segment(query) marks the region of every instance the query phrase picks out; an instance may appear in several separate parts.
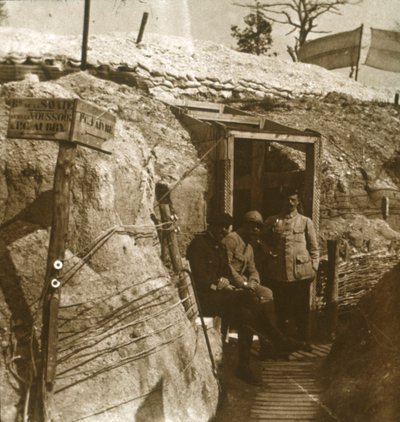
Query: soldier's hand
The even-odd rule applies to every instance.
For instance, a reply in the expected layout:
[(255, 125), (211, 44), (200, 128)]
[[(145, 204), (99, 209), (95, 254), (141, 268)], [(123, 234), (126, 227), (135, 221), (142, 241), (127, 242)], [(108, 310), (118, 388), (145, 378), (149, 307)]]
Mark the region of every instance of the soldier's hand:
[[(217, 290), (228, 290), (227, 287), (230, 287), (230, 283), (228, 279), (224, 277), (220, 277), (218, 280), (217, 286)], [(230, 288), (229, 290), (231, 290)]]
[(253, 290), (253, 291), (257, 288), (258, 284), (256, 281), (252, 280), (249, 280), (247, 284), (247, 288)]

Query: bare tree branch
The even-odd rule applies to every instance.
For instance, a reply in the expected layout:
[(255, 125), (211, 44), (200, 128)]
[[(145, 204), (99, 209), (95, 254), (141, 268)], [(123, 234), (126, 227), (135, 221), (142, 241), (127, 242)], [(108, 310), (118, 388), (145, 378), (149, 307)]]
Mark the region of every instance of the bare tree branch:
[(252, 4), (232, 3), (237, 6), (253, 9), (257, 8), (263, 10), (270, 21), (285, 25), (292, 27), (288, 33), (289, 34), (295, 33), (295, 47), (287, 50), (293, 59), (293, 54), (297, 54), (298, 49), (307, 41), (309, 34), (314, 33), (329, 33), (326, 31), (316, 30), (319, 18), (326, 14), (330, 14), (341, 15), (341, 8), (347, 5), (355, 5), (359, 4), (364, 0), (286, 0), (288, 1), (268, 2), (263, 2), (257, 1), (257, 5)]

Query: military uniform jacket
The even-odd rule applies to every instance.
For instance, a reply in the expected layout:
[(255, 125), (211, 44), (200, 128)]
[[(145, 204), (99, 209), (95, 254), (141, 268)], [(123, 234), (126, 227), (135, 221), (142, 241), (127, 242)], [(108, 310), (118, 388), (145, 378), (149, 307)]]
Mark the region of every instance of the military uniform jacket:
[(287, 215), (281, 214), (270, 217), (265, 221), (265, 234), (267, 267), (268, 277), (273, 280), (291, 282), (293, 281), (314, 278), (315, 272), (318, 268), (319, 258), (319, 253), (318, 244), (314, 227), (312, 220), (302, 215), (296, 211)]
[(208, 293), (212, 292), (211, 287), (212, 284), (217, 284), (220, 277), (225, 277), (231, 281), (232, 277), (228, 262), (226, 251), (225, 247), (216, 241), (209, 232), (205, 232), (195, 236), (195, 237), (189, 245), (188, 247), (186, 256), (189, 261), (195, 284), (199, 293)]
[(259, 284), (260, 282), (260, 277), (255, 265), (253, 247), (249, 244), (245, 243), (241, 236), (236, 232), (231, 232), (221, 241), (226, 247), (229, 263), (233, 278), (233, 284), (237, 287), (242, 288), (245, 282), (252, 280)]

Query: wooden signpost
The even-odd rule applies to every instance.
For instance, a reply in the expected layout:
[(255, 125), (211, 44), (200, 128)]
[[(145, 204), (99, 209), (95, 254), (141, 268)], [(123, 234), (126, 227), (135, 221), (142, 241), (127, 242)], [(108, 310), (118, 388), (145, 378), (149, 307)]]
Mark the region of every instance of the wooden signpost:
[(40, 365), (36, 380), (37, 394), (35, 398), (34, 421), (50, 421), (52, 417), (52, 393), (56, 374), (58, 333), (57, 326), (61, 284), (59, 280), (62, 270), (68, 232), (70, 201), (70, 185), (77, 144), (109, 154), (103, 144), (113, 137), (116, 119), (113, 115), (79, 99), (27, 98), (13, 98), (9, 100), (10, 110), (7, 138), (59, 141), (59, 151), (54, 176), (52, 220), (47, 262), (45, 282), (42, 297), (43, 303)]

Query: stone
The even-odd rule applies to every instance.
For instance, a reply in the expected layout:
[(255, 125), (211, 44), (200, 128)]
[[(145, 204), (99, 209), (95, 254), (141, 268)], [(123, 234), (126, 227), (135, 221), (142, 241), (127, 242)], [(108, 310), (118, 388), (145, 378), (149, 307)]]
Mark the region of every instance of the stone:
[[(2, 86), (1, 98), (12, 92), (20, 96), (47, 96), (80, 97), (105, 109), (113, 109), (117, 117), (114, 139), (108, 143), (113, 155), (106, 155), (78, 146), (72, 177), (71, 205), (64, 278), (61, 287), (59, 348), (55, 403), (55, 420), (72, 420), (84, 417), (89, 421), (130, 420), (137, 414), (150, 421), (155, 411), (151, 397), (157, 396), (157, 403), (164, 403), (157, 414), (167, 420), (207, 420), (214, 415), (218, 400), (218, 384), (212, 372), (203, 334), (186, 315), (174, 283), (160, 258), (160, 247), (155, 226), (149, 215), (157, 210), (155, 203), (155, 187), (158, 182), (171, 187), (194, 165), (199, 165), (175, 190), (172, 196), (175, 212), (190, 224), (185, 230), (182, 248), (191, 239), (190, 232), (197, 222), (204, 221), (204, 197), (207, 186), (207, 174), (187, 133), (164, 104), (133, 88), (98, 79), (86, 73), (77, 73), (53, 82), (15, 82)], [(7, 121), (0, 120), (0, 208), (0, 224), (6, 223), (0, 230), (0, 309), (15, 319), (22, 304), (34, 304), (42, 291), (51, 219), (52, 184), (58, 148), (56, 143), (6, 140), (4, 136)], [(20, 397), (2, 382), (2, 420), (11, 421)], [(95, 240), (119, 226), (117, 231), (86, 260), (85, 255)], [(29, 331), (30, 307), (24, 305), (25, 312), (20, 319)], [(4, 375), (3, 360), (0, 356), (0, 375)], [(213, 346), (218, 356), (218, 339), (218, 335)], [(5, 111), (4, 101), (0, 101), (0, 113)]]

